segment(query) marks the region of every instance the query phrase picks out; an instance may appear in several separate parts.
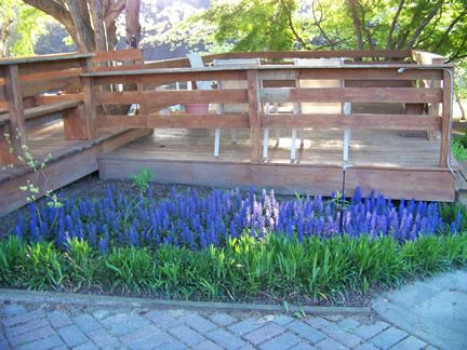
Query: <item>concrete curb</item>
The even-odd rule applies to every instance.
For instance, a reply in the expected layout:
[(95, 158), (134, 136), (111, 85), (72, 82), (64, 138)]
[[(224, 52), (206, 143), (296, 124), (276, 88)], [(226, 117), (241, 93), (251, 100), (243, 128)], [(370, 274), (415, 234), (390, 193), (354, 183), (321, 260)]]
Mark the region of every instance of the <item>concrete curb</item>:
[[(45, 303), (75, 305), (91, 307), (145, 308), (150, 308), (193, 309), (207, 311), (247, 311), (270, 312), (286, 312), (283, 306), (275, 304), (235, 303), (183, 301), (156, 299), (149, 299), (129, 297), (106, 296), (69, 293), (47, 292), (32, 291), (13, 289), (0, 289), (0, 302)], [(304, 312), (308, 314), (316, 314), (327, 315), (331, 314), (360, 315), (370, 315), (372, 312), (370, 307), (330, 307), (288, 305), (289, 312)]]

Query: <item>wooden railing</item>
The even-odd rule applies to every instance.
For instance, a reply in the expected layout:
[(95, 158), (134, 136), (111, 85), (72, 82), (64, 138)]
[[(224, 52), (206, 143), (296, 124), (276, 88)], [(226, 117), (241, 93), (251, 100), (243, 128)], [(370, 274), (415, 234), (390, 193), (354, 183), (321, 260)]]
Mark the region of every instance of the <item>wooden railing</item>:
[[(90, 114), (89, 108), (93, 93), (89, 79), (81, 78), (81, 73), (89, 71), (97, 71), (103, 69), (107, 71), (114, 69), (119, 70), (131, 67), (142, 67), (143, 63), (141, 50), (126, 50), (110, 53), (84, 54), (69, 54), (0, 59), (0, 164), (15, 164), (28, 146), (26, 122), (61, 114), (64, 122), (64, 131), (66, 139), (91, 139), (95, 138), (93, 123), (86, 116)], [(114, 64), (120, 62), (119, 67)]]
[[(411, 59), (412, 52), (392, 52), (384, 57), (386, 61), (378, 61), (374, 58), (370, 61), (348, 62), (342, 67), (302, 67), (280, 64), (267, 64), (257, 67), (210, 67), (201, 69), (181, 68), (176, 66), (185, 66), (188, 62), (184, 59), (145, 64), (145, 69), (127, 71), (86, 73), (82, 76), (90, 80), (94, 88), (118, 84), (124, 85), (140, 83), (145, 87), (143, 91), (95, 91), (91, 116), (96, 128), (109, 128), (127, 126), (138, 128), (249, 128), (251, 137), (251, 161), (256, 162), (261, 161), (261, 128), (302, 128), (418, 131), (441, 132), (442, 138), (439, 165), (444, 168), (448, 166), (450, 123), (451, 65), (416, 64)], [(347, 103), (352, 105), (354, 112), (349, 115), (343, 113), (325, 114), (318, 111), (313, 113), (265, 114), (261, 106), (267, 103), (288, 103), (292, 104), (313, 103)], [(361, 59), (365, 57), (381, 57), (383, 53), (351, 52), (326, 52), (260, 53), (214, 55), (203, 58), (207, 65), (212, 59), (256, 57), (276, 60), (297, 57), (348, 57)], [(220, 116), (214, 112), (203, 115), (192, 115), (181, 112), (162, 116), (160, 111), (172, 105), (193, 103), (218, 104), (245, 104), (245, 113), (226, 113)], [(228, 89), (178, 91), (173, 88), (175, 82), (210, 81), (217, 83), (224, 81), (241, 81), (248, 88)], [(130, 118), (125, 115), (106, 115), (97, 113), (101, 106), (128, 104), (133, 103), (145, 106), (145, 112)], [(298, 80), (339, 80), (343, 82), (342, 87), (326, 88), (305, 88), (295, 87)], [(378, 105), (397, 104), (403, 106), (399, 113), (378, 111)], [(358, 106), (371, 105), (372, 109), (360, 113)], [(162, 86), (166, 86), (165, 90), (158, 90)], [(164, 65), (172, 68), (159, 68)]]
[[(62, 110), (73, 111), (64, 119), (67, 138), (95, 138), (99, 128), (119, 128), (123, 126), (134, 128), (248, 128), (250, 132), (252, 162), (261, 162), (261, 128), (299, 128), (387, 130), (441, 132), (441, 143), (439, 165), (443, 168), (448, 167), (452, 83), (452, 66), (442, 64), (441, 57), (426, 53), (407, 51), (348, 51), (236, 53), (203, 56), (205, 68), (191, 69), (186, 58), (142, 63), (140, 52), (131, 50), (127, 52), (105, 53), (93, 59), (93, 55), (67, 55), (24, 59), (0, 60), (0, 131), (10, 133), (16, 154), (27, 144), (25, 122), (28, 117), (48, 114)], [(343, 113), (300, 112), (280, 114), (263, 113), (263, 106), (268, 103), (285, 103), (297, 105), (305, 103), (322, 103), (351, 104), (353, 111), (350, 115)], [(166, 114), (166, 109), (172, 105), (199, 103), (214, 105), (244, 104), (244, 112), (217, 114), (213, 112), (202, 115), (194, 115), (182, 112)], [(220, 87), (224, 81), (242, 82), (243, 88), (181, 91), (175, 89), (175, 83), (209, 81)], [(337, 67), (299, 67), (292, 64), (294, 58), (329, 58), (333, 57), (346, 58), (345, 65)], [(262, 65), (257, 67), (208, 67), (214, 59), (261, 58)], [(336, 80), (343, 82), (340, 87), (324, 88), (307, 88), (296, 85), (301, 80), (327, 81)], [(7, 143), (0, 136), (0, 159), (3, 164), (8, 160)], [(397, 103), (402, 109), (397, 112), (382, 112), (377, 106)], [(123, 112), (131, 104), (139, 104), (140, 113), (131, 117)], [(120, 66), (97, 63), (112, 62), (118, 59), (128, 64)], [(44, 94), (58, 90), (65, 91), (62, 95)], [(39, 113), (38, 106), (48, 113)]]

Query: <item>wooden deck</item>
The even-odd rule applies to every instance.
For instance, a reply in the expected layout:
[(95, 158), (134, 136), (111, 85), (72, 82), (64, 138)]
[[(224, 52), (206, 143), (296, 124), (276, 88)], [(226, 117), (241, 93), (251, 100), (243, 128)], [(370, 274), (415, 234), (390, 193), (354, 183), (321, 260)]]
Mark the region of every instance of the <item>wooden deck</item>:
[[(229, 130), (223, 131), (221, 139), (220, 155), (217, 159), (213, 155), (214, 132), (206, 129), (156, 129), (152, 135), (148, 135), (122, 147), (99, 157), (99, 167), (100, 175), (105, 178), (127, 178), (129, 174), (143, 168), (153, 169), (157, 183), (180, 183), (227, 187), (233, 186), (246, 187), (252, 184), (259, 187), (273, 187), (281, 193), (292, 193), (299, 191), (315, 194), (329, 195), (334, 191), (341, 191), (343, 184), (343, 163), (342, 159), (343, 139), (343, 130), (304, 130), (304, 147), (297, 152), (297, 158), (293, 165), (290, 161), (290, 130), (280, 129), (280, 144), (276, 146), (275, 130), (270, 130), (269, 153), (270, 159), (257, 163), (251, 163), (250, 158), (251, 147), (248, 130), (236, 130), (237, 142), (233, 144)], [(350, 194), (358, 184), (367, 192), (375, 188), (386, 195), (395, 198), (409, 198), (416, 197), (420, 199), (450, 201), (454, 200), (453, 175), (448, 171), (442, 171), (439, 167), (440, 138), (430, 140), (423, 136), (404, 136), (398, 131), (353, 131), (350, 147), (349, 160), (346, 164), (346, 192)]]
[(30, 127), (28, 131), (28, 141), (29, 151), (35, 160), (40, 161), (51, 155), (51, 157), (44, 169), (35, 173), (26, 166), (0, 166), (0, 216), (20, 207), (26, 203), (26, 194), (18, 189), (23, 186), (29, 181), (40, 188), (39, 196), (50, 190), (55, 190), (98, 170), (97, 161), (97, 156), (102, 152), (110, 151), (140, 137), (148, 134), (148, 130), (144, 129), (130, 130), (123, 128), (119, 131), (101, 132), (95, 140), (66, 140), (61, 119), (53, 122)]
[[(288, 194), (297, 191), (326, 195), (344, 189), (349, 196), (358, 185), (367, 193), (374, 189), (392, 198), (414, 198), (422, 200), (454, 201), (455, 197), (454, 177), (450, 160), (452, 66), (445, 63), (441, 56), (415, 51), (325, 51), (230, 53), (202, 56), (203, 67), (192, 68), (187, 58), (143, 63), (141, 50), (125, 50), (93, 54), (73, 54), (26, 58), (0, 59), (0, 216), (25, 204), (25, 194), (18, 189), (29, 181), (39, 186), (42, 192), (59, 188), (98, 169), (104, 178), (122, 178), (142, 168), (152, 169), (158, 182), (230, 187), (269, 187)], [(17, 161), (26, 148), (38, 160), (53, 155), (44, 169), (35, 173)], [(304, 132), (304, 143), (291, 163), (292, 129)], [(199, 115), (188, 108), (174, 112), (173, 105), (201, 105), (218, 108)], [(214, 157), (214, 131), (222, 128), (219, 157)], [(263, 130), (269, 129), (268, 159), (263, 159)], [(256, 65), (243, 65), (239, 63), (252, 58)], [(345, 132), (351, 132), (351, 143), (344, 142)], [(234, 145), (229, 134), (235, 129), (237, 140)], [(197, 86), (199, 82), (208, 82), (206, 89)], [(192, 90), (180, 90), (180, 86), (193, 86)], [(276, 129), (280, 129), (279, 144), (276, 139)], [(344, 160), (344, 150), (349, 151), (349, 158)]]

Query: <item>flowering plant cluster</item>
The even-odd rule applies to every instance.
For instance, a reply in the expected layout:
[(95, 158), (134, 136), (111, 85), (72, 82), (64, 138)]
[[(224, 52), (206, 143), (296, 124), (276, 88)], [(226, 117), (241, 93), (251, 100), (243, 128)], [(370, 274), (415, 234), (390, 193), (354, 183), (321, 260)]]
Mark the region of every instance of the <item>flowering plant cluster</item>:
[(242, 235), (250, 235), (258, 239), (264, 239), (269, 234), (283, 233), (291, 239), (295, 237), (300, 241), (309, 236), (327, 237), (345, 234), (355, 238), (365, 233), (375, 238), (381, 235), (394, 237), (398, 241), (414, 240), (421, 235), (431, 235), (450, 229), (452, 233), (459, 231), (462, 218), (459, 212), (454, 222), (444, 222), (440, 215), (438, 204), (403, 200), (397, 205), (391, 200), (375, 193), (363, 199), (359, 188), (348, 203), (335, 196), (327, 200), (320, 196), (290, 199), (279, 203), (272, 189), (268, 194), (265, 189), (258, 196), (252, 187), (249, 192), (243, 193), (238, 190), (227, 191), (215, 190), (205, 196), (200, 196), (195, 189), (183, 193), (173, 192), (170, 199), (156, 200), (150, 188), (146, 194), (134, 199), (117, 193), (109, 187), (105, 197), (96, 199), (65, 199), (60, 207), (40, 206), (31, 202), (29, 217), (19, 216), (14, 231), (15, 235), (34, 241), (54, 241), (59, 246), (66, 246), (69, 239), (76, 238), (82, 239), (99, 248), (102, 253), (108, 252), (110, 246), (147, 246), (152, 247), (164, 244), (189, 247), (194, 250), (201, 249), (209, 245), (222, 246), (230, 237), (236, 238)]

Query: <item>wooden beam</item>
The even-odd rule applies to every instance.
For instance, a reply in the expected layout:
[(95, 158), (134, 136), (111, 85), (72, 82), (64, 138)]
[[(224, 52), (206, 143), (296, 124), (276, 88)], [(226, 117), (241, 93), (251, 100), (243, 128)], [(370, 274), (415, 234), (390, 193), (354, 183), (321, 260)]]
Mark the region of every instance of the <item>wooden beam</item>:
[(317, 128), (321, 129), (332, 128), (364, 130), (396, 130), (403, 131), (407, 130), (434, 131), (439, 131), (441, 124), (441, 117), (431, 117), (424, 115), (408, 115), (386, 114), (351, 114), (347, 116), (340, 114), (298, 114), (294, 115), (274, 114), (262, 115), (263, 124), (260, 126), (268, 128)]
[(248, 103), (250, 135), (251, 147), (252, 147), (251, 156), (252, 162), (259, 162), (261, 159), (261, 135), (260, 128), (261, 124), (260, 103), (259, 98), (260, 94), (259, 79), (257, 70), (248, 70), (247, 73), (248, 95)]
[[(408, 69), (399, 74), (398, 69), (401, 67), (396, 65), (391, 68), (387, 65), (386, 68), (378, 67), (348, 67), (350, 66), (338, 67), (276, 67), (272, 68), (261, 67), (260, 76), (260, 80), (289, 80), (304, 79), (347, 80), (355, 80), (359, 81), (364, 80), (381, 80), (385, 81), (390, 80), (405, 81), (422, 80), (420, 79), (429, 80), (433, 79), (438, 80), (442, 80), (442, 73), (439, 69), (428, 67), (422, 70), (412, 69)], [(411, 65), (416, 68), (416, 65)], [(410, 65), (404, 65), (409, 67)]]
[(65, 135), (66, 140), (83, 140), (87, 139), (85, 127), (84, 117), (84, 108), (82, 104), (77, 107), (65, 110), (63, 114), (64, 129)]
[(454, 92), (452, 88), (453, 81), (451, 75), (453, 71), (443, 71), (443, 87), (442, 110), (441, 139), (440, 160), (440, 167), (447, 167), (449, 160), (449, 156), (451, 152), (451, 147), (450, 143), (452, 108), (453, 94)]
[(441, 102), (442, 98), (442, 90), (435, 88), (374, 88), (370, 89), (354, 88), (305, 88), (297, 89), (289, 88), (277, 89), (267, 88), (262, 90), (261, 95), (261, 102), (281, 103), (292, 102), (311, 102), (322, 103), (326, 102), (381, 103), (434, 103)]
[(345, 194), (351, 196), (356, 187), (360, 186), (364, 195), (369, 195), (374, 189), (390, 198), (405, 199), (410, 199), (414, 198), (418, 200), (431, 201), (440, 201), (453, 202), (455, 199), (454, 177), (447, 168), (439, 169), (443, 171), (424, 170), (405, 168), (391, 169), (379, 168), (375, 167), (371, 168), (357, 166), (348, 168), (346, 172), (346, 187), (350, 190)]
[(195, 103), (247, 103), (247, 91), (240, 89), (232, 89), (230, 90), (201, 90), (179, 91), (146, 91), (142, 92), (136, 91), (114, 92), (101, 92), (96, 94), (96, 103), (103, 104), (129, 104), (136, 103), (140, 104), (155, 103), (158, 105), (169, 105)]
[(13, 150), (16, 155), (21, 155), (23, 151), (23, 147), (27, 147), (27, 140), (25, 124), (25, 120), (21, 84), (20, 86), (19, 80), (18, 65), (10, 65), (5, 68), (5, 76), (7, 84), (5, 86), (5, 95), (9, 105), (8, 107), (8, 111), (10, 123), (11, 137), (11, 141), (13, 146)]
[(146, 123), (146, 118), (139, 116), (131, 117), (123, 115), (117, 115), (99, 116), (97, 119), (97, 127), (106, 129), (111, 128), (119, 128), (124, 126), (138, 128), (146, 127), (151, 128), (176, 128), (199, 129), (210, 128), (208, 129), (221, 128), (249, 128), (249, 119), (247, 115), (237, 114), (225, 114), (221, 116), (209, 114), (205, 115), (194, 115), (178, 113), (167, 116), (154, 115), (156, 114), (149, 115)]
[[(84, 100), (84, 128), (87, 139), (94, 139), (96, 136), (96, 124), (95, 126), (97, 115), (96, 102), (95, 97), (96, 91), (94, 87), (94, 83), (92, 79), (88, 77), (81, 77), (81, 83), (83, 88)], [(92, 60), (90, 58), (81, 61), (81, 66), (84, 71), (91, 69), (92, 65)]]
[(11, 140), (11, 130), (9, 122), (8, 124), (0, 124), (0, 166), (12, 165), (18, 163), (18, 159), (16, 154), (14, 154), (13, 149), (11, 149), (12, 145)]
[(93, 63), (97, 63), (109, 61), (122, 61), (141, 60), (143, 54), (141, 49), (124, 49), (126, 50), (103, 51), (96, 52), (95, 56), (92, 59)]
[[(102, 72), (105, 73), (112, 73), (112, 75), (107, 74), (102, 76), (91, 74), (83, 74), (83, 76), (92, 76), (95, 85), (110, 84), (133, 84), (140, 83), (156, 85), (164, 85), (177, 82), (196, 81), (207, 81), (214, 80), (218, 81), (231, 80), (246, 80), (246, 72), (243, 70), (229, 70), (223, 71), (219, 70), (215, 71), (197, 71), (197, 70), (182, 72), (176, 72), (164, 73), (157, 71), (140, 70), (143, 74), (134, 75), (130, 74), (126, 71), (122, 71)], [(136, 69), (134, 72), (137, 73)]]

